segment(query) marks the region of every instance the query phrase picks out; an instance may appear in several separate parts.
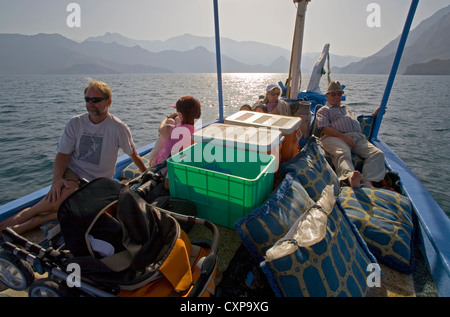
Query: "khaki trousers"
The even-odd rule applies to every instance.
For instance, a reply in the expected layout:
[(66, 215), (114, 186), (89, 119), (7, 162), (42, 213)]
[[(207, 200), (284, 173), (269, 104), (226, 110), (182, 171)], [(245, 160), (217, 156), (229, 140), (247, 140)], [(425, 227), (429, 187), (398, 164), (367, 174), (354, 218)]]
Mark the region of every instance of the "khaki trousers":
[(364, 163), (362, 171), (363, 178), (362, 182), (369, 181), (377, 182), (384, 179), (386, 170), (385, 171), (384, 155), (382, 151), (377, 148), (367, 140), (364, 134), (355, 132), (344, 133), (355, 141), (356, 146), (350, 147), (345, 141), (340, 138), (325, 135), (320, 139), (323, 149), (331, 155), (333, 164), (337, 175), (340, 181), (344, 181), (350, 177), (354, 171), (354, 167), (352, 162), (351, 153), (357, 154), (364, 159)]

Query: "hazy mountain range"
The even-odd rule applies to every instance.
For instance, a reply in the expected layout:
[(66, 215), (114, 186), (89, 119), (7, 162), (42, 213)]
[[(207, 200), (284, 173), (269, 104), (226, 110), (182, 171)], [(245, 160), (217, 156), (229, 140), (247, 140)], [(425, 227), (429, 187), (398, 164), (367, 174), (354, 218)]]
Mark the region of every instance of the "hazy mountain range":
[[(272, 72), (288, 72), (291, 51), (283, 48), (267, 44), (249, 41), (240, 42), (226, 38), (221, 38), (221, 51), (222, 55), (239, 63), (249, 66), (257, 66), (250, 68), (261, 72), (265, 71)], [(97, 37), (90, 37), (85, 41), (91, 41), (107, 43), (117, 43), (125, 46), (132, 47), (137, 45), (151, 52), (177, 51), (184, 52), (198, 48), (200, 46), (207, 49), (210, 52), (215, 53), (215, 39), (212, 37), (203, 37), (186, 34), (171, 38), (165, 41), (155, 40), (133, 40), (116, 33), (106, 33), (105, 35)], [(302, 57), (302, 71), (307, 72), (311, 71), (317, 59), (320, 55), (320, 51), (316, 53), (305, 53)], [(336, 65), (345, 66), (352, 62), (360, 60), (360, 57), (350, 56), (341, 56), (331, 54), (331, 58)], [(213, 66), (215, 72), (215, 63)]]
[[(0, 34), (0, 75), (17, 74), (83, 74), (116, 73), (201, 73), (216, 72), (215, 42), (213, 37), (203, 37), (186, 34), (163, 41), (145, 41), (130, 39), (116, 33), (107, 33), (102, 36), (89, 38), (80, 43), (56, 34), (23, 35), (19, 34)], [(401, 74), (412, 64), (407, 73), (415, 74), (415, 69), (420, 69), (420, 73), (433, 73), (433, 69), (439, 68), (439, 62), (446, 66), (450, 57), (450, 6), (440, 10), (411, 31), (399, 70)], [(240, 42), (221, 37), (222, 67), (223, 72), (278, 72), (287, 73), (289, 69), (290, 50), (252, 41)], [(386, 74), (390, 69), (398, 42), (397, 38), (371, 57), (361, 59), (353, 56), (339, 56), (330, 54), (334, 73), (355, 73)], [(302, 59), (302, 72), (307, 73), (311, 71), (320, 53), (304, 53)], [(432, 63), (426, 63), (432, 60), (437, 60)], [(428, 65), (433, 68), (428, 70)]]
[[(165, 41), (141, 41), (129, 39), (119, 34), (107, 33), (103, 36), (91, 38), (79, 43), (57, 34), (22, 35), (18, 34), (0, 34), (0, 74), (62, 74), (119, 73), (201, 73), (216, 72), (216, 57), (214, 51), (214, 38), (202, 37), (187, 34), (175, 37)], [(239, 42), (223, 38), (221, 42), (222, 54), (222, 71), (227, 72), (288, 72), (290, 51), (282, 48), (255, 42)], [(304, 72), (310, 72), (316, 60), (320, 53), (304, 54), (302, 66)], [(333, 61), (337, 64), (343, 66), (360, 58), (357, 57), (332, 55)]]
[[(417, 27), (410, 31), (404, 52), (399, 66), (398, 73), (415, 74), (450, 74), (450, 70), (448, 66), (450, 59), (450, 5), (438, 11), (429, 18), (422, 21)], [(331, 69), (338, 73), (381, 74), (387, 74), (391, 68), (400, 37), (400, 35), (375, 54), (356, 62), (350, 64), (344, 67), (337, 67)], [(432, 60), (436, 60), (431, 63)]]

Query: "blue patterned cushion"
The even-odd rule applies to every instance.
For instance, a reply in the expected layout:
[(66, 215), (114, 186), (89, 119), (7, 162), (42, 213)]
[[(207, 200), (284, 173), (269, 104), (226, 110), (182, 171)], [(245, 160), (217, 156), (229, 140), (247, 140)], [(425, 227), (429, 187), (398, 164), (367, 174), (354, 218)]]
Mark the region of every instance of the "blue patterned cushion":
[(354, 227), (339, 207), (336, 204), (328, 217), (326, 236), (320, 242), (308, 247), (297, 247), (295, 252), (272, 261), (264, 261), (261, 266), (277, 296), (298, 297), (307, 297), (311, 296), (318, 297), (367, 296), (370, 290), (367, 285), (368, 267), (369, 263), (376, 263), (376, 259), (372, 255)]
[(261, 262), (266, 251), (274, 245), (280, 238), (284, 236), (302, 213), (315, 204), (301, 185), (292, 175), (288, 174), (283, 181), (271, 195), (264, 204), (255, 209), (250, 213), (235, 223), (235, 228), (244, 244), (257, 263)]
[(58, 225), (58, 221), (56, 220), (52, 220), (50, 221), (44, 222), (44, 223), (39, 226), (39, 227), (42, 231), (46, 237), (47, 237), (50, 231), (57, 225)]
[(349, 187), (342, 188), (339, 199), (349, 218), (359, 231), (361, 235), (368, 245), (370, 250), (379, 261), (401, 272), (406, 273), (410, 273), (411, 245), (411, 240), (413, 228), (412, 215), (412, 207), (411, 203), (407, 197), (392, 191), (367, 186), (363, 186), (355, 191)]
[(372, 115), (361, 115), (357, 117), (357, 119), (360, 123), (361, 127), (361, 133), (365, 134), (368, 140), (370, 137), (372, 132), (372, 128), (376, 117)]
[(334, 185), (335, 195), (337, 196), (339, 189), (339, 180), (336, 174), (324, 156), (324, 150), (319, 146), (317, 137), (310, 137), (306, 145), (297, 156), (281, 165), (280, 170), (282, 175), (289, 173), (294, 174), (314, 201), (317, 201), (320, 197), (323, 190), (327, 185)]
[[(135, 163), (131, 162), (126, 168), (124, 168), (119, 177), (120, 180), (128, 180), (133, 179), (137, 177), (142, 173)], [(151, 152), (150, 152), (145, 155), (141, 157), (146, 167), (150, 165), (149, 161), (149, 157)]]

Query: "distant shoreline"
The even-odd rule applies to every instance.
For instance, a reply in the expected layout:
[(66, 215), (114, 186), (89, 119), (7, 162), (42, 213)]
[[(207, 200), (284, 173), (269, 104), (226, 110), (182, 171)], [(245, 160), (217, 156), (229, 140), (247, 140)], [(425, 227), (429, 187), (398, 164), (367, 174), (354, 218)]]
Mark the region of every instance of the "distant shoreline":
[(403, 75), (450, 75), (450, 59), (444, 59), (446, 60), (438, 59), (434, 59), (427, 62), (409, 65)]

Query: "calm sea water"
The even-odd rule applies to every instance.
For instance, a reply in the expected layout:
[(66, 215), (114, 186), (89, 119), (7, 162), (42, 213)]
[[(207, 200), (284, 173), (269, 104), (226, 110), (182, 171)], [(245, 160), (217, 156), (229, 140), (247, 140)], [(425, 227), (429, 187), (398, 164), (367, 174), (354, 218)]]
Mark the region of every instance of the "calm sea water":
[[(56, 148), (66, 123), (74, 115), (85, 112), (82, 92), (89, 76), (79, 75), (64, 76), (0, 76), (0, 205), (41, 188), (51, 183), (53, 162), (56, 152)], [(450, 155), (450, 125), (448, 119), (450, 115), (450, 76), (397, 76), (379, 134), (380, 138), (390, 146), (405, 162), (423, 183), (446, 213), (450, 216), (450, 165), (447, 160)], [(198, 98), (202, 105), (202, 121), (206, 122), (216, 119), (218, 115), (217, 78), (215, 74), (147, 74), (143, 75), (99, 75), (90, 77), (109, 83), (113, 92), (113, 103), (110, 111), (129, 125), (138, 148), (156, 140), (158, 126), (162, 118), (173, 111), (170, 106), (182, 95), (192, 95)], [(223, 74), (223, 94), (225, 116), (235, 113), (243, 103), (253, 103), (269, 83), (286, 80), (287, 74)], [(358, 114), (369, 114), (380, 104), (387, 78), (383, 75), (342, 75), (336, 74), (331, 77), (346, 85), (347, 104)], [(307, 74), (303, 79), (305, 87), (309, 79)], [(324, 91), (327, 82), (323, 78), (322, 83)]]

